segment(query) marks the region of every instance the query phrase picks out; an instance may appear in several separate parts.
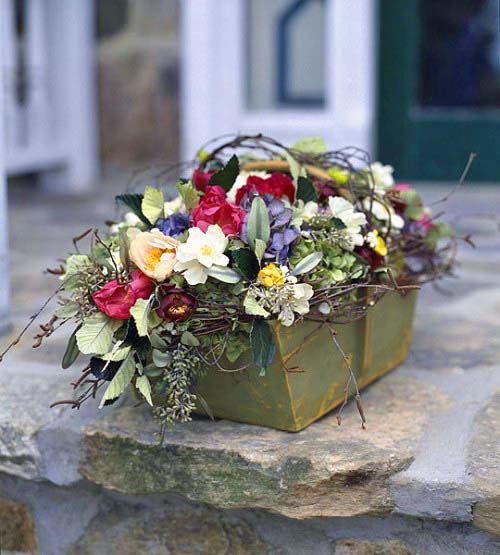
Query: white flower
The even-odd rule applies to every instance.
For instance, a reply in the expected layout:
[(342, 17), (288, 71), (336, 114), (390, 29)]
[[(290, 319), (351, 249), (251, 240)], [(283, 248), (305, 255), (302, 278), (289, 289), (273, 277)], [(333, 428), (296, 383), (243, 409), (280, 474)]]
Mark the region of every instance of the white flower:
[(288, 326), (292, 325), (295, 319), (295, 313), (302, 315), (309, 313), (309, 300), (312, 296), (314, 292), (312, 286), (308, 284), (294, 284), (289, 286), (290, 290), (290, 295), (287, 302), (282, 304), (278, 319), (284, 326)]
[(270, 176), (269, 172), (263, 171), (242, 171), (237, 177), (233, 185), (227, 194), (227, 200), (232, 203), (236, 203), (236, 195), (238, 190), (245, 185), (246, 185), (248, 177), (252, 176), (256, 176), (264, 179)]
[(180, 211), (185, 211), (185, 206), (183, 200), (181, 196), (177, 196), (177, 197), (170, 201), (164, 202), (164, 216), (167, 217), (171, 215)]
[(371, 212), (375, 218), (382, 222), (390, 222), (391, 227), (395, 230), (399, 230), (403, 228), (405, 223), (402, 217), (397, 214), (391, 205), (382, 202), (374, 198), (372, 204), (370, 198), (368, 197), (363, 200), (363, 206), (368, 213), (370, 209), (371, 204)]
[[(291, 224), (299, 228), (300, 228), (304, 221), (308, 222), (312, 219), (317, 215), (319, 211), (319, 204), (313, 201), (309, 201), (304, 204), (303, 200), (299, 199), (296, 204), (291, 206), (293, 213)], [(285, 205), (288, 203), (284, 200)]]
[(344, 232), (347, 236), (348, 242), (352, 247), (351, 251), (355, 246), (359, 246), (363, 244), (363, 237), (361, 233), (361, 227), (367, 223), (365, 214), (361, 212), (354, 212), (354, 206), (348, 201), (341, 197), (329, 197), (328, 202), (332, 216), (342, 221), (346, 228)]
[(318, 214), (319, 206), (317, 202), (311, 201), (309, 201), (304, 205), (303, 218), (305, 221), (309, 221), (313, 218)]
[(393, 172), (394, 170), (393, 166), (389, 165), (384, 165), (379, 162), (375, 162), (370, 165), (371, 173), (373, 177), (374, 185), (374, 190), (379, 193), (383, 194), (387, 189), (391, 188), (394, 184)]
[(174, 269), (178, 272), (182, 272), (187, 282), (191, 285), (202, 284), (206, 282), (208, 270), (213, 266), (227, 266), (229, 262), (229, 258), (223, 254), (228, 244), (228, 240), (218, 225), (210, 225), (205, 234), (201, 229), (194, 227), (189, 229), (187, 241), (179, 246), (177, 250), (177, 263)]
[(371, 249), (375, 248), (378, 244), (377, 236), (372, 232), (374, 231), (371, 231), (365, 235), (365, 242)]

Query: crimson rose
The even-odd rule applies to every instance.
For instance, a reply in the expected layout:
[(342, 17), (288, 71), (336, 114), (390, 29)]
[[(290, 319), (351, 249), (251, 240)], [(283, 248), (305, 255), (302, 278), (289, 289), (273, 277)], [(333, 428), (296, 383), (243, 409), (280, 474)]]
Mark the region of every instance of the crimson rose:
[(206, 194), (202, 197), (198, 206), (192, 210), (192, 218), (193, 224), (205, 233), (210, 225), (215, 224), (219, 225), (225, 235), (236, 235), (240, 230), (245, 214), (243, 210), (237, 206), (227, 201), (226, 194), (222, 188), (218, 186), (210, 186), (206, 188)]
[(259, 195), (270, 194), (279, 200), (285, 195), (293, 204), (295, 196), (295, 187), (291, 178), (285, 174), (280, 172), (276, 172), (265, 178), (253, 175), (249, 176), (246, 183), (243, 187), (239, 188), (236, 194), (236, 204), (240, 204), (241, 201), (244, 195), (250, 193), (258, 193)]
[(139, 270), (136, 270), (131, 273), (131, 280), (127, 283), (119, 283), (116, 279), (109, 282), (91, 296), (100, 311), (112, 318), (124, 320), (130, 318), (130, 310), (138, 299), (146, 299), (150, 297), (153, 289), (153, 283), (148, 277)]
[(205, 172), (199, 169), (195, 169), (192, 174), (192, 182), (195, 188), (200, 191), (205, 192), (208, 186), (208, 183), (210, 179), (215, 172), (213, 170)]

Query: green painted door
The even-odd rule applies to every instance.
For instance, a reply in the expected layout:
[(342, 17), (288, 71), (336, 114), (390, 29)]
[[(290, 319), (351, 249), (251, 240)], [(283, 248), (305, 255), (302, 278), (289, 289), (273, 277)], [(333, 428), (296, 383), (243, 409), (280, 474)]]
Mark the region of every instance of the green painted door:
[(499, 0), (449, 0), (437, 2), (433, 0), (379, 0), (379, 21), (378, 158), (397, 167), (398, 178), (418, 180), (457, 180), (471, 152), (478, 154), (468, 178), (475, 181), (500, 181), (500, 15)]

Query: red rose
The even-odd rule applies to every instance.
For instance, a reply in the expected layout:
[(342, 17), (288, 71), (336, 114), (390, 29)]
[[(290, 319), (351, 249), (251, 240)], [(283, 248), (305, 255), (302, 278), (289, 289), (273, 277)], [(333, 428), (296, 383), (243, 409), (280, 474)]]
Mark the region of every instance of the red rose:
[(197, 207), (192, 210), (192, 219), (195, 226), (206, 232), (210, 224), (216, 224), (220, 226), (225, 235), (236, 235), (239, 231), (241, 227), (245, 213), (242, 209), (226, 200), (226, 194), (222, 188), (218, 186), (208, 186), (205, 195), (201, 198), (200, 203)]
[(138, 299), (146, 299), (150, 297), (153, 289), (153, 283), (148, 277), (139, 270), (134, 270), (131, 275), (131, 281), (127, 283), (119, 283), (116, 279), (109, 282), (98, 291), (92, 295), (93, 300), (100, 311), (112, 318), (124, 320), (130, 318), (130, 310)]
[(195, 169), (192, 174), (192, 182), (195, 188), (200, 191), (205, 192), (209, 181), (212, 176), (215, 172), (213, 170), (205, 172), (199, 169)]
[(191, 295), (185, 292), (181, 289), (176, 288), (172, 285), (160, 286), (160, 292), (164, 295), (160, 302), (160, 306), (156, 311), (161, 318), (169, 322), (178, 321), (183, 321), (189, 318), (195, 310), (196, 304), (196, 299)]
[(258, 193), (259, 195), (270, 194), (280, 200), (285, 195), (293, 204), (295, 196), (295, 187), (291, 178), (285, 174), (280, 172), (276, 172), (265, 178), (252, 175), (248, 177), (246, 184), (237, 191), (236, 196), (236, 203), (239, 204), (246, 193)]

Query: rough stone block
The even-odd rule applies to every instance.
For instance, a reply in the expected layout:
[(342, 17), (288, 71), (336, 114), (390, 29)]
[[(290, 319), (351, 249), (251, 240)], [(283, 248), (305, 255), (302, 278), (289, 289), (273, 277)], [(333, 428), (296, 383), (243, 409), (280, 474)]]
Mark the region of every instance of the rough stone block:
[(377, 541), (361, 541), (353, 539), (348, 539), (337, 541), (335, 545), (335, 555), (415, 555), (415, 551), (411, 550), (401, 542), (397, 540)]
[(0, 496), (0, 553), (7, 551), (33, 554), (37, 553), (37, 544), (34, 525), (29, 508), (24, 504), (15, 502)]

